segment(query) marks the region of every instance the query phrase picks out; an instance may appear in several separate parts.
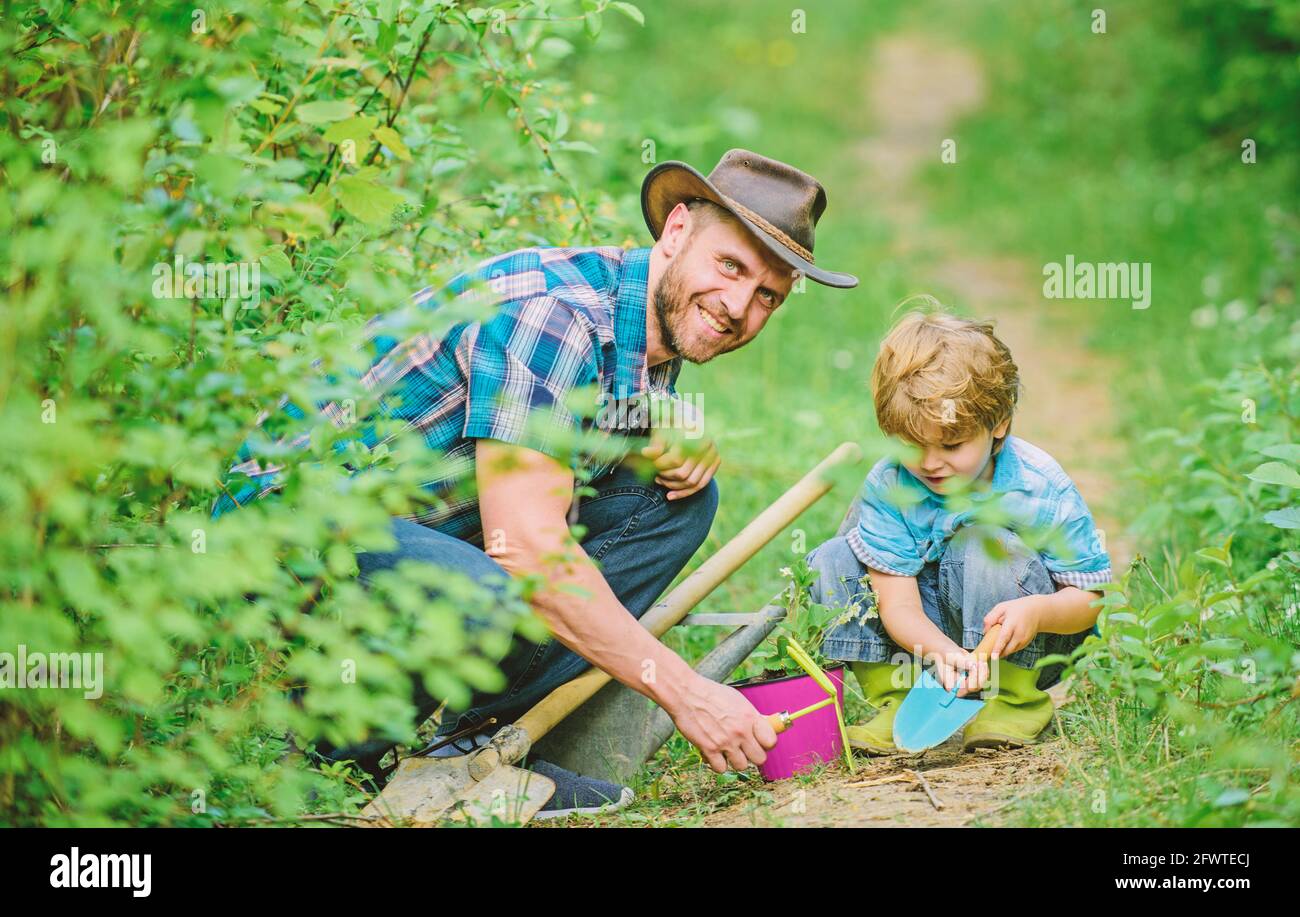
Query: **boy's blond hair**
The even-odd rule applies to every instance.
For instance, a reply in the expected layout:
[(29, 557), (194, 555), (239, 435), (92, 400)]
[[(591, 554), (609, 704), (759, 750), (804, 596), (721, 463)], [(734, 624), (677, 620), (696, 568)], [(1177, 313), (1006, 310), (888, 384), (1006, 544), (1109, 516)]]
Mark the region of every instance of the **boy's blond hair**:
[(872, 377), (872, 391), (878, 423), (883, 432), (922, 445), (938, 429), (945, 441), (965, 439), (982, 430), (991, 430), (1013, 415), (1020, 389), (1019, 372), (1007, 346), (994, 334), (992, 322), (963, 319), (938, 310), (938, 301), (925, 297), (930, 309), (910, 311), (898, 322), (881, 343)]

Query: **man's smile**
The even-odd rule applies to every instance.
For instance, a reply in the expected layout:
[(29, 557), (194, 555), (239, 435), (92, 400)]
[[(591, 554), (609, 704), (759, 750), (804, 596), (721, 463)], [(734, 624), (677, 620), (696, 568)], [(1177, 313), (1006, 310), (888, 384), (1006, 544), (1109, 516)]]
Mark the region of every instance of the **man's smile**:
[(705, 325), (712, 331), (719, 336), (724, 336), (731, 333), (730, 329), (701, 306), (697, 305), (696, 307)]

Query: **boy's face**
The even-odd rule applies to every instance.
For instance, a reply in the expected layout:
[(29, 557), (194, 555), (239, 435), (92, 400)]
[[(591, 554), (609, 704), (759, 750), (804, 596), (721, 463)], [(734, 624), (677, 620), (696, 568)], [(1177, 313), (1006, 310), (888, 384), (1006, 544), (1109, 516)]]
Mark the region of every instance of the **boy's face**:
[(992, 478), (994, 466), (992, 454), (993, 440), (1006, 435), (1010, 423), (1008, 419), (992, 430), (982, 430), (970, 437), (950, 436), (945, 438), (938, 429), (927, 443), (908, 443), (919, 450), (919, 455), (903, 462), (904, 466), (933, 492), (940, 495), (950, 492), (955, 478), (971, 481), (979, 480), (988, 481)]

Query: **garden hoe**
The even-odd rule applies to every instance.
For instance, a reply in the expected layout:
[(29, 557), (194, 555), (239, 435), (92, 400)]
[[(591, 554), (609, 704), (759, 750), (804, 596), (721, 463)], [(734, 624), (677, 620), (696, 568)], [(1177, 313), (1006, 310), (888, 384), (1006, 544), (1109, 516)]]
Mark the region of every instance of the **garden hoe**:
[[(906, 695), (898, 710), (893, 726), (894, 745), (908, 753), (918, 753), (942, 743), (970, 720), (984, 705), (984, 700), (955, 697), (961, 681), (950, 690), (946, 690), (927, 668), (922, 673), (918, 682)], [(1003, 625), (997, 624), (992, 627), (971, 653), (977, 659), (986, 659)]]
[[(818, 703), (792, 714), (786, 713), (772, 715), (783, 719), (783, 728), (788, 727), (790, 721), (812, 711), (834, 703), (838, 727), (849, 773), (855, 773), (855, 766), (847, 735), (842, 708), (838, 703), (839, 693), (835, 685), (801, 645), (792, 637), (786, 637), (786, 652), (829, 696), (827, 700)], [(783, 729), (775, 729), (779, 734)]]
[[(513, 766), (524, 759), (535, 742), (611, 680), (608, 674), (594, 667), (556, 689), (514, 723), (499, 730), (487, 745), (468, 755), (448, 758), (414, 757), (402, 759), (386, 787), (362, 811), (375, 825), (427, 827), (449, 820), (468, 820), (478, 823), (527, 823), (555, 792), (554, 784), (547, 777)], [(848, 441), (837, 448), (639, 619), (657, 639), (681, 621), (695, 606), (833, 486), (832, 472), (837, 465), (858, 463), (862, 453), (857, 445)], [(786, 714), (792, 719), (810, 711)]]

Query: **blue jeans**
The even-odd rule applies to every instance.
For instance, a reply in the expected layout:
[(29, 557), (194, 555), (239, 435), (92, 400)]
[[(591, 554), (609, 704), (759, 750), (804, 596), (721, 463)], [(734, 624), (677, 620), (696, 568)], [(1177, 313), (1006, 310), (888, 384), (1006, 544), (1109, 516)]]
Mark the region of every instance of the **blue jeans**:
[[(711, 527), (719, 501), (717, 479), (690, 497), (668, 501), (665, 487), (642, 480), (632, 469), (621, 466), (590, 484), (598, 493), (581, 498), (577, 521), (587, 529), (581, 545), (590, 558), (599, 563), (604, 578), (621, 603), (638, 619), (656, 602), (702, 544)], [(477, 726), (496, 716), (498, 725), (513, 721), (554, 689), (590, 668), (589, 662), (551, 638), (538, 645), (517, 636), (507, 656), (498, 664), (506, 678), (507, 687), (499, 693), (475, 692), (467, 711), (444, 718), (437, 733), (443, 735)], [(392, 552), (358, 554), (357, 559), (363, 586), (378, 571), (392, 569), (401, 560), (415, 560), (464, 573), (493, 589), (509, 579), (506, 571), (482, 550), (468, 542), (401, 518), (392, 520), (397, 546)], [(330, 760), (353, 759), (367, 772), (376, 773), (379, 759), (396, 743), (393, 739), (377, 736), (340, 750), (318, 741), (317, 752)], [(414, 703), (421, 723), (442, 703), (423, 688), (423, 679), (415, 677)]]
[[(940, 559), (925, 565), (916, 576), (925, 615), (948, 637), (966, 649), (973, 649), (984, 636), (983, 618), (996, 604), (1033, 594), (1053, 594), (1057, 589), (1040, 557), (1009, 529), (984, 527), (982, 533), (1000, 543), (1004, 557), (992, 557), (975, 526), (964, 526), (951, 538)], [(864, 611), (875, 607), (866, 569), (842, 535), (823, 543), (807, 555), (808, 566), (819, 573), (810, 590), (811, 600), (836, 608), (856, 601)], [(878, 616), (835, 625), (828, 631), (822, 650), (830, 659), (868, 662), (903, 661), (911, 657), (889, 637)], [(1071, 653), (1085, 638), (1088, 632), (1066, 635), (1039, 632), (1027, 646), (1004, 658), (1011, 664), (1030, 669), (1044, 655)], [(1050, 664), (1039, 673), (1038, 688), (1048, 688), (1059, 680), (1064, 664)]]

